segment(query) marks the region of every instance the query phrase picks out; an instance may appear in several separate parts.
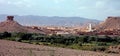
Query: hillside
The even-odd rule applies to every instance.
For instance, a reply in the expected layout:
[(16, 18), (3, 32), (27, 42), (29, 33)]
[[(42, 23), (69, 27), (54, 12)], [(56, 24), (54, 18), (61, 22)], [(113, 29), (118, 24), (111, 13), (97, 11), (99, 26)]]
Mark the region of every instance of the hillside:
[(71, 49), (59, 48), (55, 47), (51, 47), (40, 45), (36, 45), (24, 43), (17, 42), (4, 40), (0, 40), (0, 56), (119, 56), (119, 54), (108, 54), (96, 52), (89, 51), (75, 50)]
[(120, 29), (120, 17), (108, 17), (105, 21), (99, 24), (96, 28), (96, 29), (101, 30), (109, 30), (116, 29)]
[[(86, 24), (91, 23), (94, 25), (98, 24), (100, 21), (98, 20), (90, 19), (79, 17), (61, 17), (55, 16), (51, 17), (45, 16), (38, 16), (30, 15), (22, 16), (14, 15), (16, 19), (16, 22), (17, 20), (20, 24), (25, 25), (31, 25), (42, 26), (46, 25), (44, 26), (52, 26), (50, 25), (59, 26), (86, 26)], [(0, 19), (4, 19), (5, 16), (8, 16), (6, 15), (0, 15)]]
[(28, 28), (19, 24), (18, 22), (14, 21), (14, 16), (7, 16), (7, 20), (6, 20), (2, 22), (0, 22), (0, 32), (6, 32), (4, 31), (11, 32), (23, 32), (26, 33), (24, 32), (31, 33), (43, 33), (41, 34), (45, 33), (34, 29), (32, 29)]

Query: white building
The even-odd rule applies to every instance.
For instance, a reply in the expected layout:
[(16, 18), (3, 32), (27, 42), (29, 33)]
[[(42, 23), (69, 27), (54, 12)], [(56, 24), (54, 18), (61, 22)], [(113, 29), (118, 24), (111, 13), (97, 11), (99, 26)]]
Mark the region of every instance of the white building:
[(92, 26), (92, 24), (89, 24), (88, 28), (88, 32), (89, 32), (93, 31)]

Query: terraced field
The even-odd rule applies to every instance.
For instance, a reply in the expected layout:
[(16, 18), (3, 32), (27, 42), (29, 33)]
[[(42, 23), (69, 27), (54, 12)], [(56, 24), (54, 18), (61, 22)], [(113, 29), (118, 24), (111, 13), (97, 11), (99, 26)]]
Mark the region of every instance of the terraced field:
[(17, 42), (5, 40), (0, 40), (0, 56), (119, 56), (119, 54), (109, 54), (96, 52), (88, 51), (76, 50), (64, 48), (51, 47), (40, 45), (36, 45), (24, 43)]

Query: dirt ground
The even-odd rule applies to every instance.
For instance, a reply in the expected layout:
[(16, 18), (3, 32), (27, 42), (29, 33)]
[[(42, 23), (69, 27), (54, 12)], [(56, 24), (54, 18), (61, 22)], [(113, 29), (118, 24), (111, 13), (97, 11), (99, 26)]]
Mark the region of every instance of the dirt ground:
[(4, 40), (0, 40), (0, 56), (120, 56), (120, 54), (110, 54), (95, 52), (90, 51), (76, 50), (64, 48), (51, 47), (40, 45), (36, 45), (25, 43), (16, 42), (12, 41)]

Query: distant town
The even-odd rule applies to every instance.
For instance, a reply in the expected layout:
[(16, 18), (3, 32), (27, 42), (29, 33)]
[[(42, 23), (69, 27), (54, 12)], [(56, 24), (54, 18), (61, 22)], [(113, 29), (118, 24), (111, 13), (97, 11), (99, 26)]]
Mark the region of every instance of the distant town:
[[(5, 22), (1, 22), (0, 24), (0, 28), (2, 31), (0, 32), (4, 31), (13, 32), (22, 32), (23, 29), (24, 29), (29, 32), (33, 33), (37, 33), (44, 32), (44, 34), (51, 35), (55, 34), (60, 35), (109, 35), (113, 36), (111, 35), (117, 36), (118, 35), (119, 36), (120, 35), (120, 31), (119, 26), (120, 28), (119, 24), (116, 24), (115, 27), (112, 27), (112, 24), (111, 27), (108, 25), (108, 23), (114, 21), (114, 23), (119, 23), (120, 19), (120, 17), (108, 17), (105, 22), (101, 22), (104, 24), (99, 23), (101, 24), (94, 26), (93, 27), (91, 23), (90, 23), (85, 27), (65, 27), (61, 26), (63, 27), (57, 26), (23, 26), (18, 23), (15, 21), (14, 20), (14, 16), (7, 16), (7, 20)], [(11, 29), (9, 29), (9, 27), (10, 25), (11, 27), (10, 28), (13, 28)], [(1, 25), (6, 24), (3, 26)], [(22, 29), (18, 29), (21, 28), (22, 28)], [(16, 29), (15, 27), (16, 25)], [(14, 23), (11, 23), (12, 22)], [(16, 30), (17, 29), (19, 30)]]

